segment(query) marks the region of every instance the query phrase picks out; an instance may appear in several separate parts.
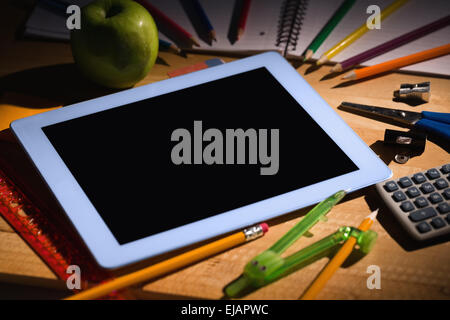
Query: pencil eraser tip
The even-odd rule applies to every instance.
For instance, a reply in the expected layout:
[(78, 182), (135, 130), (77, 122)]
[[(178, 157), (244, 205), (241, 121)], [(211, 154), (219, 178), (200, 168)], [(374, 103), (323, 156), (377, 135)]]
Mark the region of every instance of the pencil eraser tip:
[(267, 233), (269, 229), (269, 227), (267, 223), (261, 223), (260, 226), (262, 227), (263, 233)]

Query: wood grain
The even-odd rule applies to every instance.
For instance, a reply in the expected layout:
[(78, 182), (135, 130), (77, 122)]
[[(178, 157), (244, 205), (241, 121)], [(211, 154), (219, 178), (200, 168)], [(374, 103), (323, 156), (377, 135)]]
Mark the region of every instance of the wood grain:
[[(376, 246), (368, 256), (348, 268), (341, 268), (319, 295), (319, 299), (450, 299), (450, 243), (446, 242), (423, 248), (415, 246), (408, 241), (388, 211), (382, 207), (373, 228), (379, 235)], [(65, 43), (33, 41), (15, 38), (14, 34), (26, 17), (26, 8), (19, 6), (13, 1), (5, 1), (0, 6), (0, 20), (6, 22), (0, 33), (1, 45), (0, 60), (9, 62), (0, 64), (0, 82), (4, 85), (0, 98), (0, 129), (7, 127), (11, 113), (17, 118), (62, 105), (66, 105), (78, 100), (101, 95), (105, 92), (80, 82), (75, 73), (69, 45)], [(338, 110), (337, 106), (344, 101), (412, 110), (408, 105), (392, 101), (393, 91), (399, 88), (401, 83), (416, 83), (430, 80), (432, 91), (430, 102), (412, 109), (420, 111), (450, 112), (450, 80), (394, 72), (347, 86), (338, 86), (341, 82), (338, 77), (322, 80), (328, 74), (330, 67), (325, 66), (313, 72), (307, 72), (311, 65), (304, 65), (296, 69), (309, 83), (366, 143), (374, 149), (393, 171), (395, 178), (450, 162), (449, 152), (429, 140), (423, 155), (411, 159), (403, 166), (392, 161), (392, 156), (385, 147), (379, 146), (386, 128), (402, 130), (398, 127)], [(294, 225), (306, 211), (301, 210), (270, 221), (271, 231), (263, 238), (228, 251), (172, 274), (142, 286), (139, 296), (143, 298), (200, 298), (217, 299), (221, 297), (224, 286), (240, 275), (248, 260), (268, 247)], [(0, 281), (20, 282), (46, 286), (62, 285), (39, 258), (7, 224), (4, 220), (0, 218)], [(381, 205), (374, 188), (370, 187), (350, 195), (330, 212), (328, 223), (319, 223), (312, 231), (315, 237), (299, 239), (285, 254), (290, 254), (334, 231), (341, 225), (356, 225), (372, 210)], [(327, 261), (323, 260), (247, 296), (251, 299), (297, 299)], [(190, 54), (185, 58), (162, 52), (159, 56), (169, 65), (157, 64), (140, 85), (167, 79), (167, 72), (212, 58), (212, 56)], [(366, 271), (369, 265), (378, 265), (381, 269), (381, 290), (368, 290), (366, 284), (368, 275)], [(32, 83), (39, 75), (43, 75), (41, 84)], [(68, 75), (62, 80), (57, 77), (62, 74)], [(222, 57), (227, 62), (234, 58)], [(40, 90), (32, 89), (35, 84)]]

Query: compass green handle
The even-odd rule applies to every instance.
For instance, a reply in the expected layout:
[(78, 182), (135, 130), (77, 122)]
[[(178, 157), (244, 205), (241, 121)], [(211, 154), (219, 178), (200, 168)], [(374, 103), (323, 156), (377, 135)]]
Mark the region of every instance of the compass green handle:
[(346, 192), (341, 190), (337, 192), (328, 198), (318, 204), (310, 211), (304, 216), (302, 220), (298, 223), (282, 237), (271, 247), (268, 249), (276, 253), (281, 254), (306, 232), (311, 228), (323, 217), (345, 196)]
[(262, 287), (302, 268), (326, 256), (330, 256), (340, 248), (345, 241), (351, 237), (355, 237), (363, 255), (369, 253), (375, 243), (377, 236), (376, 232), (370, 230), (363, 232), (356, 228), (350, 227), (341, 227), (334, 233), (318, 241), (290, 256), (284, 259), (278, 254), (269, 249), (254, 258), (245, 266), (243, 274), (237, 279), (225, 287), (224, 291), (227, 297), (235, 298), (240, 297), (254, 290)]

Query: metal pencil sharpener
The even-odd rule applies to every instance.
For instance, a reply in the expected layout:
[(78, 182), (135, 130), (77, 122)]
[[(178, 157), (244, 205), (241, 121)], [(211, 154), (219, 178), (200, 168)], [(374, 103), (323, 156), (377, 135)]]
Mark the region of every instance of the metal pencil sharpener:
[(396, 154), (394, 158), (394, 161), (401, 164), (405, 163), (412, 157), (420, 155), (424, 152), (427, 137), (426, 134), (414, 132), (406, 132), (394, 130), (386, 129), (384, 139), (384, 144), (392, 146), (396, 148)]
[(400, 89), (395, 91), (394, 92), (394, 97), (401, 100), (413, 100), (423, 102), (428, 102), (430, 97), (430, 81), (416, 84), (401, 84)]

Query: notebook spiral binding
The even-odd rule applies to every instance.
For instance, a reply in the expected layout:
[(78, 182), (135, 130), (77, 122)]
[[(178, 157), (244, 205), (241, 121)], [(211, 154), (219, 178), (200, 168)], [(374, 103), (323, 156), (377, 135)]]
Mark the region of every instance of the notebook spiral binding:
[(278, 28), (276, 44), (277, 47), (285, 46), (282, 50), (284, 55), (286, 55), (288, 51), (294, 51), (297, 45), (308, 3), (308, 0), (285, 0), (281, 7), (280, 18), (278, 22)]

